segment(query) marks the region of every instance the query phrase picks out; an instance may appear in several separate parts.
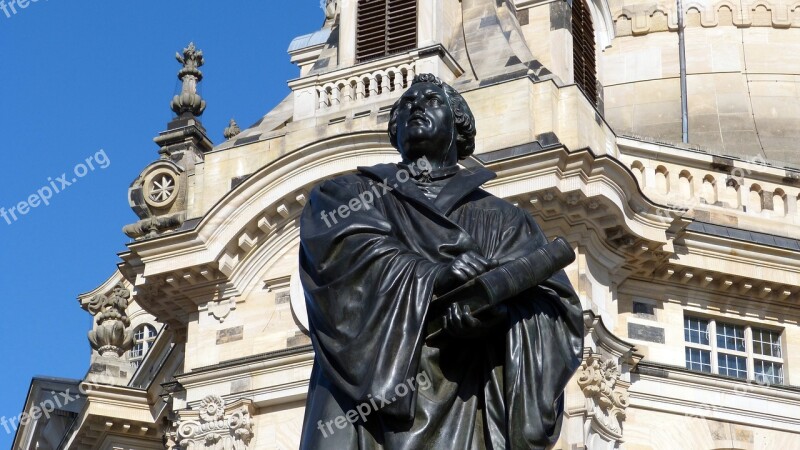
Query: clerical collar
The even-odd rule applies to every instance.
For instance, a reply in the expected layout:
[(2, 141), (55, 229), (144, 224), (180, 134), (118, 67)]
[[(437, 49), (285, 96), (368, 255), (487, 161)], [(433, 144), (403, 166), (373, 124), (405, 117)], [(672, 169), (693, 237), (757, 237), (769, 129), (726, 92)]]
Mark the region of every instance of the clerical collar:
[(407, 164), (403, 163), (398, 163), (399, 166), (410, 173), (415, 180), (428, 182), (447, 178), (455, 174), (459, 169), (458, 165), (454, 165), (431, 170), (421, 171), (419, 167), (411, 167)]

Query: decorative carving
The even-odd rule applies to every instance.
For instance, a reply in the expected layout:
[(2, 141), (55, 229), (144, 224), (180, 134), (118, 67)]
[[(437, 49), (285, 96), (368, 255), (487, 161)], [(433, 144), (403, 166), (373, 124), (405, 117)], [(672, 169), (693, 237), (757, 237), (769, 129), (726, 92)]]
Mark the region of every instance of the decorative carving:
[(336, 15), (338, 4), (338, 0), (321, 0), (321, 5), (325, 12), (326, 19), (330, 20), (334, 18)]
[(252, 403), (248, 400), (239, 400), (232, 405), (227, 414), (224, 400), (219, 395), (209, 395), (204, 398), (196, 411), (179, 412), (179, 417), (173, 420), (172, 428), (165, 433), (166, 449), (173, 450), (227, 449), (236, 450), (247, 450), (254, 435), (251, 417), (253, 410)]
[(171, 166), (163, 167), (155, 167), (145, 176), (143, 184), (145, 202), (153, 209), (167, 208), (174, 203), (181, 189), (180, 173)]
[(206, 105), (205, 101), (197, 93), (197, 84), (202, 80), (203, 75), (199, 68), (204, 65), (204, 59), (202, 51), (196, 49), (193, 41), (188, 47), (184, 49), (182, 55), (177, 52), (176, 59), (184, 66), (179, 72), (178, 77), (182, 82), (182, 89), (180, 94), (175, 96), (171, 103), (171, 109), (180, 117), (185, 118), (203, 115)]
[(236, 121), (232, 118), (229, 123), (229, 126), (225, 128), (223, 133), (224, 137), (228, 140), (236, 136), (241, 133), (240, 127), (238, 125)]
[(171, 198), (175, 190), (175, 182), (174, 178), (164, 173), (159, 179), (152, 180), (152, 185), (148, 196), (150, 200), (160, 202), (166, 201)]
[(590, 354), (583, 362), (579, 370), (577, 382), (587, 399), (587, 408), (589, 415), (593, 417), (592, 424), (592, 430), (602, 435), (618, 440), (622, 438), (622, 422), (626, 415), (626, 409), (629, 403), (628, 391), (617, 384), (621, 374), (619, 366), (613, 359), (603, 359), (597, 354)]
[(123, 227), (123, 232), (128, 236), (135, 239), (146, 237), (150, 238), (158, 236), (159, 231), (177, 227), (185, 222), (186, 212), (181, 212), (174, 214), (144, 219), (132, 224), (127, 225)]
[(208, 315), (213, 317), (217, 319), (222, 324), (228, 316), (232, 311), (236, 309), (236, 303), (234, 299), (225, 299), (227, 300), (214, 301), (208, 302), (207, 308), (208, 310)]
[(88, 338), (93, 349), (99, 352), (101, 356), (121, 356), (132, 347), (132, 333), (126, 328), (131, 325), (126, 313), (130, 297), (130, 291), (124, 287), (122, 283), (118, 283), (109, 296), (97, 295), (90, 300), (88, 306), (88, 311), (96, 317), (97, 328), (89, 332)]
[(148, 166), (132, 184), (129, 190), (129, 204), (141, 220), (133, 224), (129, 224), (122, 229), (125, 234), (133, 238), (154, 237), (167, 230), (179, 227), (186, 220), (186, 185), (184, 171), (181, 167), (171, 161), (160, 160)]

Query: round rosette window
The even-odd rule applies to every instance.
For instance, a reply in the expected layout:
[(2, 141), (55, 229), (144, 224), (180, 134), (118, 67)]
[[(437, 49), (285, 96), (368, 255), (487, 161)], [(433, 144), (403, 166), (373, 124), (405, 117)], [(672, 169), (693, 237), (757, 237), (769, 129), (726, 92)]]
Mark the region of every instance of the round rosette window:
[(167, 207), (173, 203), (177, 197), (178, 191), (179, 178), (175, 172), (166, 168), (161, 168), (154, 171), (147, 175), (144, 182), (144, 192), (145, 200), (150, 206), (158, 208)]

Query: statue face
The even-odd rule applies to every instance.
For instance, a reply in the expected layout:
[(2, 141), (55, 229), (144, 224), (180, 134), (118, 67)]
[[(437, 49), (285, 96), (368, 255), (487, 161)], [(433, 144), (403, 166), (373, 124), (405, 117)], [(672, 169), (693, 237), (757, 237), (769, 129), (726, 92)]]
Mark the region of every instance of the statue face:
[(406, 162), (416, 161), (424, 156), (434, 164), (438, 162), (442, 165), (454, 165), (457, 161), (457, 152), (455, 144), (455, 132), (454, 115), (444, 90), (435, 84), (431, 83), (417, 83), (407, 90), (400, 99), (396, 118), (398, 149)]

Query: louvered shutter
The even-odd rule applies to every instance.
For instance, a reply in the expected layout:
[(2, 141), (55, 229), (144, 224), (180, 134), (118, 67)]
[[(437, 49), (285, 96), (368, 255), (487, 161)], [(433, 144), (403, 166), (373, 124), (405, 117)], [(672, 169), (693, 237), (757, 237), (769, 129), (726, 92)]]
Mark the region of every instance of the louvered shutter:
[(595, 53), (594, 32), (590, 13), (586, 0), (573, 0), (572, 11), (572, 30), (573, 40), (574, 74), (575, 82), (589, 99), (593, 104), (597, 104), (597, 87)]
[(360, 62), (412, 49), (416, 46), (417, 32), (417, 0), (358, 0), (356, 40), (356, 59)]

